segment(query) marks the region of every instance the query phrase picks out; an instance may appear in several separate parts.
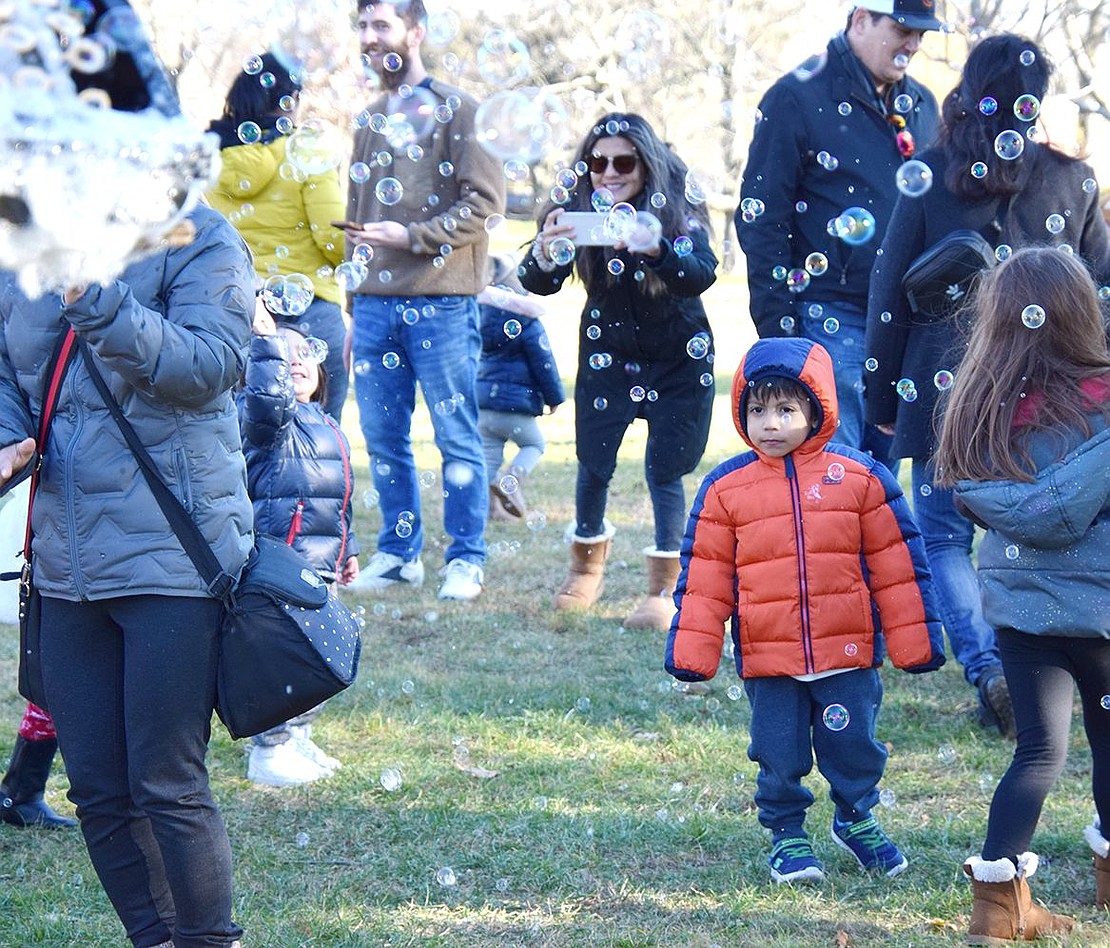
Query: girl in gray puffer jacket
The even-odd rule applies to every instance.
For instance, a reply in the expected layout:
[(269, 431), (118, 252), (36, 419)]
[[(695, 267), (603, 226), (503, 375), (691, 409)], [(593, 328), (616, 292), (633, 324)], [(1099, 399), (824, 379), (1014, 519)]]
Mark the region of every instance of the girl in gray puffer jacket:
[(945, 412), (937, 463), (942, 483), (954, 487), (959, 504), (988, 531), (978, 553), (984, 617), (995, 627), (1015, 713), (1018, 747), (992, 801), (982, 856), (969, 858), (964, 869), (974, 882), (974, 901), (969, 934), (985, 940), (1028, 940), (1044, 933), (1070, 930), (1074, 922), (1031, 903), (1026, 880), (1036, 869), (1037, 855), (1027, 851), (1047, 793), (1065, 765), (1074, 686), (1078, 686), (1093, 761), (1092, 789), (1097, 818), (1084, 834), (1095, 854), (1097, 904), (1110, 906), (1110, 846), (1102, 830), (1110, 816), (1110, 727), (1106, 726), (1110, 689), (1110, 394), (1110, 353), (1095, 285), (1080, 259), (1055, 248), (1022, 249), (982, 282), (970, 319), (974, 328)]

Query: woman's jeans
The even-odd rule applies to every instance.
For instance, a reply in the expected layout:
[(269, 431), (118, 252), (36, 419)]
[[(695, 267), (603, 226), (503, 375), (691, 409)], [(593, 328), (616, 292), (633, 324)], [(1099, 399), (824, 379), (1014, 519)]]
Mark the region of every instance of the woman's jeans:
[(1104, 837), (1110, 824), (1110, 726), (1106, 723), (1110, 713), (1102, 704), (1110, 692), (1110, 639), (1033, 635), (1003, 628), (997, 632), (1003, 665), (1013, 704), (1018, 741), (1010, 767), (999, 782), (991, 803), (987, 834), (982, 856), (990, 861), (1027, 852), (1047, 794), (1064, 768), (1068, 747), (1074, 688), (1078, 685), (1085, 729), (1092, 755), (1092, 790)]
[(318, 338), (327, 343), (328, 349), (327, 357), (320, 367), (327, 378), (327, 399), (323, 406), (325, 411), (339, 423), (348, 392), (348, 374), (344, 363), (343, 354), (347, 330), (340, 306), (335, 303), (316, 297), (303, 314), (298, 317), (280, 318), (279, 323), (294, 327), (304, 335)]
[(976, 686), (983, 672), (992, 667), (997, 668), (1001, 661), (994, 630), (983, 617), (978, 579), (971, 558), (974, 525), (956, 509), (953, 490), (934, 486), (935, 468), (931, 462), (916, 459), (912, 461), (913, 507), (916, 521), (922, 533), (944, 624), (951, 646), (968, 682)]
[(875, 725), (882, 698), (882, 684), (876, 668), (851, 670), (811, 681), (801, 681), (789, 676), (745, 679), (744, 686), (752, 709), (748, 757), (760, 765), (755, 798), (760, 824), (772, 831), (774, 841), (801, 834), (805, 815), (814, 798), (801, 780), (811, 772), (815, 753), (819, 770), (828, 782), (839, 821), (852, 823), (867, 818), (879, 797), (878, 786), (884, 771), (888, 751), (875, 737)]
[(214, 703), (221, 604), (214, 599), (147, 595), (77, 603), (43, 596), (41, 645), (44, 685), (71, 787), (68, 797), (75, 805), (92, 864), (133, 945), (143, 948), (174, 939), (175, 948), (230, 945), (243, 931), (231, 920), (231, 853), (225, 825), (210, 794), (205, 759)]
[[(650, 476), (645, 463), (645, 476), (652, 502), (654, 521), (655, 549), (659, 551), (676, 551), (680, 549), (684, 531), (687, 511), (683, 486), (681, 478), (665, 483), (656, 482)], [(594, 475), (579, 462), (576, 486), (576, 534), (581, 537), (594, 537), (604, 534), (604, 518), (607, 502), (608, 481)]]
[(383, 523), (378, 539), (378, 550), (412, 562), (423, 549), (423, 521), (420, 508), (419, 485), (410, 432), (418, 382), (430, 413), (436, 445), (442, 457), (442, 483), (445, 531), (451, 538), (445, 560), (460, 558), (482, 566), (486, 552), (485, 531), (488, 514), (488, 485), (478, 424), (476, 373), (481, 346), (476, 300), (472, 296), (395, 297), (354, 295), (353, 361), (360, 422), (370, 456), (371, 476), (379, 497)]

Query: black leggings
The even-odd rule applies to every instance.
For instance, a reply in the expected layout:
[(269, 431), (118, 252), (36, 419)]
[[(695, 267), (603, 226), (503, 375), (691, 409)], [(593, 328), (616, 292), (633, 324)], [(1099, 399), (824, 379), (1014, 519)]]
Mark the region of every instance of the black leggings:
[(1110, 708), (1102, 707), (1104, 699), (1110, 705), (1110, 640), (1099, 638), (1032, 635), (1002, 628), (997, 633), (1003, 666), (1013, 702), (1018, 742), (1011, 765), (999, 783), (992, 800), (982, 857), (990, 861), (1027, 852), (1047, 794), (1063, 769), (1067, 753), (1073, 698), (1073, 683), (1078, 686), (1086, 731), (1093, 759), (1092, 795), (1105, 834), (1110, 823)]

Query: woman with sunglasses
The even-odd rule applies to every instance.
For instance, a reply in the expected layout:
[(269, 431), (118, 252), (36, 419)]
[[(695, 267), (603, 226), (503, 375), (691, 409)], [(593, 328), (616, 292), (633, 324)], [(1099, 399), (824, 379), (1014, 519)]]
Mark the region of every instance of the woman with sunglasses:
[[(575, 400), (577, 458), (576, 521), (570, 534), (570, 570), (553, 599), (556, 610), (589, 608), (601, 595), (605, 562), (615, 528), (604, 516), (609, 483), (615, 470), (618, 449), (629, 425), (639, 417), (649, 425), (644, 469), (654, 514), (654, 545), (646, 549), (648, 594), (623, 624), (627, 627), (667, 631), (674, 611), (670, 598), (679, 570), (678, 559), (687, 509), (681, 478), (699, 464), (708, 436), (714, 394), (712, 334), (700, 296), (714, 282), (717, 260), (710, 246), (708, 212), (688, 182), (688, 168), (640, 115), (617, 113), (603, 116), (580, 143), (570, 167), (560, 170), (549, 200), (538, 216), (539, 231), (520, 268), (522, 284), (534, 294), (555, 294), (575, 269), (587, 289), (587, 301), (581, 318)], [(566, 214), (604, 211), (604, 221), (584, 235)]]

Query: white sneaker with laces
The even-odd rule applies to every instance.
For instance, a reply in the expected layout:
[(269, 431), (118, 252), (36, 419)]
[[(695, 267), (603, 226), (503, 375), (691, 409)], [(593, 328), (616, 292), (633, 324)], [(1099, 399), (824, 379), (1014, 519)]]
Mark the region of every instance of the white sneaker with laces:
[(423, 563), (418, 559), (408, 562), (395, 555), (379, 551), (373, 554), (366, 566), (362, 568), (354, 581), (344, 588), (351, 590), (363, 590), (378, 591), (399, 583), (418, 587), (423, 584), (425, 573)]
[(250, 781), (274, 787), (285, 787), (303, 784), (331, 775), (331, 771), (324, 768), (299, 752), (294, 741), (290, 740), (276, 745), (253, 745), (250, 750), (247, 776)]
[(438, 593), (439, 599), (450, 599), (468, 601), (475, 599), (481, 592), (484, 575), (481, 566), (462, 559), (458, 558), (449, 562), (440, 573), (445, 577)]
[(340, 761), (324, 752), (311, 738), (311, 724), (290, 726), (291, 738), (299, 753), (311, 760), (331, 774), (342, 766)]

